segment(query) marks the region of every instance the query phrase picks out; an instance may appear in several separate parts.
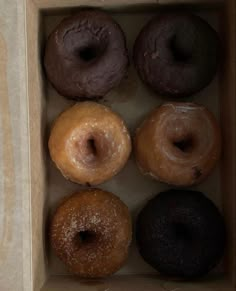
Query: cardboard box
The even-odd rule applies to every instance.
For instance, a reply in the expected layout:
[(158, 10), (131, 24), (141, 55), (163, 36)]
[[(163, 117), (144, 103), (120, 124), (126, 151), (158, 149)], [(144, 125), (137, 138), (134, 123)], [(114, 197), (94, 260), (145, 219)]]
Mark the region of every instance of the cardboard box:
[[(0, 290), (25, 290), (59, 291), (64, 290), (95, 291), (145, 290), (150, 291), (177, 290), (196, 291), (217, 290), (221, 291), (234, 290), (236, 278), (236, 168), (236, 111), (235, 90), (236, 78), (235, 71), (236, 33), (235, 0), (222, 1), (174, 0), (45, 0), (34, 0), (19, 1), (15, 0), (10, 3), (0, 4), (0, 17), (5, 23), (0, 32), (0, 81), (0, 105), (1, 119), (0, 126), (3, 143), (1, 156), (0, 171), (4, 178), (0, 185), (3, 193), (1, 199), (3, 207), (0, 212), (0, 230), (3, 234), (0, 250), (0, 258), (3, 262), (0, 277)], [(195, 282), (172, 282), (158, 277), (154, 271), (142, 261), (133, 243), (127, 264), (115, 276), (97, 283), (81, 281), (68, 274), (65, 268), (52, 253), (47, 238), (47, 226), (50, 215), (59, 199), (81, 188), (65, 180), (51, 162), (48, 154), (47, 143), (51, 122), (60, 112), (73, 103), (58, 95), (45, 78), (42, 62), (44, 47), (47, 35), (64, 16), (74, 13), (81, 6), (101, 7), (108, 10), (121, 25), (126, 33), (130, 55), (134, 40), (141, 27), (159, 10), (173, 8), (189, 9), (207, 19), (220, 32), (225, 52), (225, 59), (218, 75), (206, 89), (189, 99), (207, 106), (219, 119), (223, 134), (223, 153), (220, 165), (204, 183), (194, 188), (205, 192), (221, 209), (226, 221), (228, 236), (227, 253), (223, 265), (201, 281)], [(139, 123), (153, 107), (164, 102), (143, 86), (131, 64), (128, 79), (106, 96), (105, 103), (123, 116), (132, 134)], [(161, 190), (171, 188), (142, 176), (135, 166), (132, 156), (125, 169), (113, 179), (99, 187), (109, 190), (121, 197), (131, 210), (134, 220), (138, 212), (145, 202)]]

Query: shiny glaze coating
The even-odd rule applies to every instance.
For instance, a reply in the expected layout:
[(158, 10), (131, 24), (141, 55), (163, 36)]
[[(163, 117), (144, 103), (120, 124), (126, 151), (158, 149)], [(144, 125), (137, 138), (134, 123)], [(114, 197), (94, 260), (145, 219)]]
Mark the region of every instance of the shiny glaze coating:
[(131, 140), (127, 129), (122, 119), (115, 113), (107, 107), (94, 102), (84, 102), (77, 104), (63, 112), (56, 120), (52, 128), (49, 140), (49, 149), (51, 157), (62, 174), (71, 181), (86, 185), (97, 185), (111, 178), (120, 171), (128, 160), (131, 150)]
[(188, 186), (200, 183), (209, 175), (219, 159), (221, 150), (221, 138), (219, 126), (213, 114), (204, 107), (193, 103), (166, 103), (153, 111), (145, 120), (137, 130), (134, 143), (137, 163), (142, 172), (151, 176), (160, 181), (178, 186)]

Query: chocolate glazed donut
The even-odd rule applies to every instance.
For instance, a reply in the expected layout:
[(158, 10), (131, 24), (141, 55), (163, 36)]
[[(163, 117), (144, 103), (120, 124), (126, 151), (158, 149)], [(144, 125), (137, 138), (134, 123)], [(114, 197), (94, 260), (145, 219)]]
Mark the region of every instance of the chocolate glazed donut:
[(76, 15), (65, 19), (56, 27), (49, 37), (46, 45), (44, 63), (48, 79), (55, 88), (61, 95), (75, 99), (83, 98), (102, 97), (114, 87), (118, 85), (126, 73), (128, 64), (128, 56), (124, 34), (119, 25), (108, 15), (104, 12), (95, 10), (85, 10), (80, 12)]
[(219, 58), (219, 39), (215, 30), (205, 21), (196, 15), (179, 13), (167, 13), (153, 18), (141, 31), (135, 43), (134, 50), (134, 62), (141, 79), (157, 93), (165, 96), (174, 97), (187, 97), (199, 91), (208, 85), (213, 78), (217, 70)]
[(164, 275), (176, 278), (190, 279), (202, 276), (206, 274), (218, 264), (223, 254), (225, 245), (225, 227), (224, 222), (220, 213), (216, 207), (206, 196), (201, 193), (196, 191), (180, 190), (171, 190), (160, 193), (147, 203), (138, 216), (136, 232), (138, 246), (141, 254), (145, 261)]

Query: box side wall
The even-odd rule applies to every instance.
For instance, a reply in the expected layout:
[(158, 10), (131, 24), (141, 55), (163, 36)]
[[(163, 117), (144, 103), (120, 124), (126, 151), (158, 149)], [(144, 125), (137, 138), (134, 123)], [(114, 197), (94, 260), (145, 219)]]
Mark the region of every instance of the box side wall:
[(215, 278), (214, 280), (191, 282), (181, 282), (167, 281), (159, 279), (155, 276), (143, 276), (117, 276), (109, 278), (105, 281), (95, 283), (89, 282), (79, 282), (75, 277), (71, 276), (51, 276), (41, 291), (63, 291), (67, 289), (71, 291), (124, 291), (122, 290), (129, 291), (184, 291), (235, 291), (232, 287), (229, 282), (221, 278)]
[(46, 102), (42, 82), (41, 53), (39, 43), (40, 45), (40, 12), (31, 0), (27, 0), (26, 13), (27, 41), (28, 82), (29, 115), (30, 147), (31, 184), (31, 216), (32, 238), (32, 252), (31, 256), (32, 266), (32, 278), (33, 290), (38, 290), (45, 282), (47, 275), (46, 248), (45, 247), (45, 223), (47, 211), (46, 210), (47, 193), (46, 164), (45, 150), (46, 146), (45, 142), (48, 138), (45, 138), (45, 111)]
[(88, 6), (88, 5), (96, 7), (103, 7), (110, 8), (119, 6), (135, 6), (156, 4), (169, 5), (195, 4), (197, 5), (202, 4), (206, 5), (207, 4), (211, 4), (209, 5), (222, 3), (225, 1), (223, 0), (134, 0), (130, 1), (124, 0), (89, 0), (91, 1), (83, 0), (59, 0), (61, 1), (55, 0), (34, 0), (34, 3), (40, 8), (63, 8), (74, 7), (83, 5)]
[(229, 237), (228, 243), (227, 262), (228, 270), (235, 285), (236, 283), (236, 4), (235, 0), (227, 0), (225, 21), (223, 28), (225, 30), (223, 31), (225, 47), (225, 57), (222, 76), (224, 76), (223, 81), (221, 84), (221, 114), (223, 138), (223, 148), (224, 150), (222, 162), (222, 192), (223, 206)]

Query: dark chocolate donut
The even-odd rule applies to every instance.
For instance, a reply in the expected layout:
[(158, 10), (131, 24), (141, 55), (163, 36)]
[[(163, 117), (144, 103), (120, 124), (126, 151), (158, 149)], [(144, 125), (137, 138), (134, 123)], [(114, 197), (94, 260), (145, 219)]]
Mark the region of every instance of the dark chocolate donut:
[(189, 279), (199, 277), (206, 274), (218, 264), (223, 254), (225, 243), (225, 227), (222, 217), (214, 204), (200, 192), (184, 190), (170, 190), (161, 193), (151, 200), (146, 205), (138, 216), (136, 234), (137, 242), (141, 255), (145, 261), (164, 275), (179, 278)]
[(83, 10), (76, 15), (64, 19), (56, 28), (49, 37), (46, 45), (44, 63), (48, 79), (59, 93), (64, 96), (77, 99), (82, 98), (102, 97), (114, 87), (118, 85), (126, 73), (128, 64), (128, 56), (124, 34), (120, 27), (109, 15), (104, 12), (96, 10)]
[(190, 14), (176, 13), (166, 13), (153, 18), (141, 31), (136, 40), (134, 48), (134, 62), (141, 79), (155, 91), (159, 94), (171, 97), (187, 97), (199, 91), (208, 85), (213, 78), (217, 70), (219, 58), (219, 49), (220, 45), (218, 36), (216, 32), (208, 23), (198, 16)]

